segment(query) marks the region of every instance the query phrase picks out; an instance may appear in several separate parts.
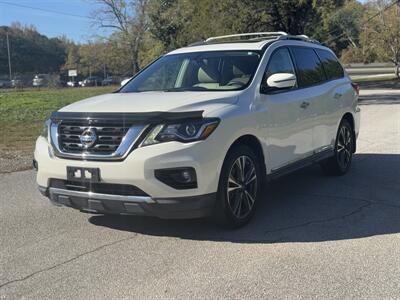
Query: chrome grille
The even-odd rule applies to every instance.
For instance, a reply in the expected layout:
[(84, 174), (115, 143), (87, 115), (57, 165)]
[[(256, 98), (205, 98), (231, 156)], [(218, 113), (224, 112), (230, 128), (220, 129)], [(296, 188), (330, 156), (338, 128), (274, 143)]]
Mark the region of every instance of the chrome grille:
[[(79, 153), (86, 152), (84, 153), (111, 154), (116, 151), (125, 135), (129, 129), (129, 127), (123, 126), (103, 126), (98, 124), (94, 125), (82, 126), (74, 124), (69, 124), (61, 123), (59, 126), (59, 141), (61, 150), (72, 153)], [(90, 128), (94, 129), (97, 135), (97, 139), (94, 145), (88, 148), (87, 148), (81, 143), (80, 138), (83, 132)]]
[[(73, 120), (60, 120), (51, 123), (50, 130), (51, 141), (55, 155), (62, 158), (66, 158), (92, 160), (120, 160), (125, 158), (135, 146), (145, 131), (148, 125), (123, 122), (123, 121), (91, 119), (87, 120), (83, 119)], [(81, 138), (88, 130), (96, 135), (92, 142), (88, 143), (81, 139)]]

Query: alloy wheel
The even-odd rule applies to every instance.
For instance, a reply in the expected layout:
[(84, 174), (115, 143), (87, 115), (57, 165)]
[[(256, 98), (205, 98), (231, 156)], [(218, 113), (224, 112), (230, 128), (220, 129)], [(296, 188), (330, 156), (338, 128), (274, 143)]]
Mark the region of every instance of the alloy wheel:
[(233, 214), (236, 218), (242, 219), (249, 215), (253, 208), (257, 194), (257, 189), (258, 179), (255, 165), (252, 159), (248, 156), (242, 155), (235, 160), (230, 170), (227, 186), (227, 196), (228, 204)]
[(351, 161), (352, 154), (353, 148), (352, 134), (350, 130), (347, 126), (343, 126), (340, 130), (338, 138), (337, 149), (337, 159), (339, 164), (342, 169), (346, 169), (349, 164)]

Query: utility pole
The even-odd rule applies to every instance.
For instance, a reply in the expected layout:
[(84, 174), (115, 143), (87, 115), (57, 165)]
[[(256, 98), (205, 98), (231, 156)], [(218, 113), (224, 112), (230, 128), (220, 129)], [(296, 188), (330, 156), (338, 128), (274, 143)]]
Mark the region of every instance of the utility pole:
[(7, 47), (8, 53), (8, 57), (9, 73), (9, 79), (11, 82), (12, 78), (11, 61), (10, 52), (9, 35), (7, 31), (6, 33)]

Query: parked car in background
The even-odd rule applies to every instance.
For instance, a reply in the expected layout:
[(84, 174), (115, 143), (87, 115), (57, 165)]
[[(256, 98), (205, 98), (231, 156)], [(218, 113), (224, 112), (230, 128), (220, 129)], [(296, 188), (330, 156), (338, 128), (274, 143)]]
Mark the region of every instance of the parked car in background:
[(46, 74), (38, 74), (33, 78), (32, 83), (33, 87), (44, 87), (48, 86), (50, 78), (50, 75)]
[(22, 76), (18, 75), (13, 78), (11, 82), (13, 88), (14, 87), (20, 88), (24, 87), (31, 86), (32, 82), (30, 78), (26, 76)]
[(83, 80), (81, 86), (85, 87), (92, 86), (101, 86), (102, 82), (101, 78), (96, 76), (90, 76)]
[(104, 86), (113, 85), (118, 85), (120, 82), (120, 78), (114, 76), (110, 76), (106, 78), (102, 81), (102, 85)]
[(65, 84), (69, 87), (78, 87), (80, 86), (79, 82), (75, 81), (69, 81)]
[(9, 80), (0, 80), (0, 88), (11, 88), (12, 86), (12, 82)]

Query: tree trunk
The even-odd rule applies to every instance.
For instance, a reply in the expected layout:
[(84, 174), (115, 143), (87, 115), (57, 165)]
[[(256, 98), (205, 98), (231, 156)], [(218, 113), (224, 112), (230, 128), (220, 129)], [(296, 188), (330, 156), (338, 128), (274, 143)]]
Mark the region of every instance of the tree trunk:
[(395, 73), (397, 79), (400, 79), (400, 64), (396, 64), (396, 68)]
[(138, 59), (138, 52), (137, 54), (134, 50), (132, 53), (132, 71), (134, 76), (139, 70)]

